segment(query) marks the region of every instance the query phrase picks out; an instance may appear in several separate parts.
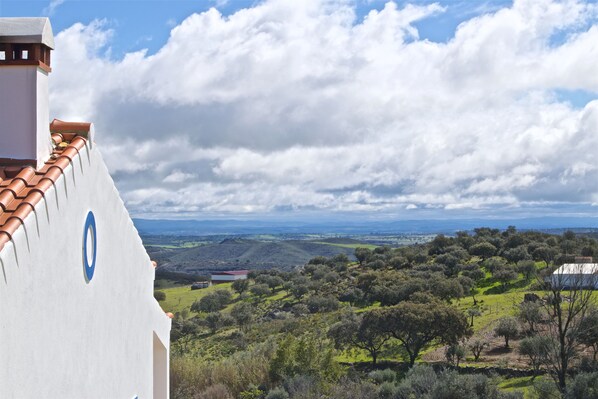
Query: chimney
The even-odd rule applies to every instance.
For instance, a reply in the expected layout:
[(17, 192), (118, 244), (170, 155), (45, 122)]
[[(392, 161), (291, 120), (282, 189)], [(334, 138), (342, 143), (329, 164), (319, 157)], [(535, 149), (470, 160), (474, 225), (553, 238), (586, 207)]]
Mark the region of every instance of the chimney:
[(49, 18), (0, 18), (0, 164), (29, 165), (39, 168), (49, 158), (52, 148), (50, 142), (48, 76), (50, 72), (50, 54), (55, 45)]

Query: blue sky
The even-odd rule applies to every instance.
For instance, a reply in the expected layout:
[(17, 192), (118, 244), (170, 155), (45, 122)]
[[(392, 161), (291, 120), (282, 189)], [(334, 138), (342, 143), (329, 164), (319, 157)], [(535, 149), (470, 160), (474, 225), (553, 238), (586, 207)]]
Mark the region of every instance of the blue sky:
[(0, 0), (0, 16), (50, 16), (56, 37), (51, 84), (52, 117), (95, 122), (99, 146), (127, 206), (135, 217), (171, 218), (339, 216), (407, 218), (594, 216), (598, 200), (598, 163), (591, 149), (598, 147), (598, 6), (595, 0), (437, 1), (338, 0), (188, 1), (97, 1), (75, 0), (54, 1)]
[[(54, 31), (59, 32), (78, 22), (86, 24), (98, 19), (103, 19), (115, 32), (114, 40), (111, 44), (114, 57), (122, 57), (125, 53), (146, 48), (152, 53), (158, 51), (164, 44), (169, 36), (170, 29), (193, 13), (201, 13), (214, 6), (225, 15), (232, 14), (240, 9), (250, 7), (259, 1), (252, 0), (111, 0), (0, 0), (0, 16), (51, 16)], [(436, 16), (416, 23), (420, 37), (439, 42), (446, 41), (452, 37), (458, 24), (465, 20), (482, 13), (492, 11), (512, 2), (508, 0), (450, 0), (437, 2), (447, 8), (445, 12)], [(358, 0), (354, 3), (358, 20), (362, 19), (372, 10), (381, 10), (387, 0)], [(408, 4), (428, 4), (432, 1), (397, 1), (400, 6)]]

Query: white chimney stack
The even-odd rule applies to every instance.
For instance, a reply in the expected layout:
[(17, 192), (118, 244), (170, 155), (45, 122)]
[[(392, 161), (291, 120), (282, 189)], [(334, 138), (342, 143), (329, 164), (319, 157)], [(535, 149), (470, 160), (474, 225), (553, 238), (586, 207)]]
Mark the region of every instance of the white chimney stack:
[(52, 149), (50, 142), (48, 76), (50, 72), (50, 54), (55, 45), (49, 18), (0, 18), (0, 164), (29, 165), (39, 168), (48, 159)]

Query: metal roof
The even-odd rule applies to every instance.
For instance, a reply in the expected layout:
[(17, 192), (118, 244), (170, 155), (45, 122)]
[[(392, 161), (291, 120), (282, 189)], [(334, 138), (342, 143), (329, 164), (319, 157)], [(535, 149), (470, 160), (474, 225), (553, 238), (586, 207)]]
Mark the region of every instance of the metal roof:
[(564, 264), (552, 273), (555, 275), (561, 275), (582, 274), (598, 274), (598, 264), (594, 263), (572, 263), (570, 264)]
[(14, 43), (25, 44), (40, 43), (45, 45), (54, 50), (54, 38), (51, 25), (49, 19), (44, 17), (24, 17), (12, 18), (14, 17), (0, 18), (0, 43)]

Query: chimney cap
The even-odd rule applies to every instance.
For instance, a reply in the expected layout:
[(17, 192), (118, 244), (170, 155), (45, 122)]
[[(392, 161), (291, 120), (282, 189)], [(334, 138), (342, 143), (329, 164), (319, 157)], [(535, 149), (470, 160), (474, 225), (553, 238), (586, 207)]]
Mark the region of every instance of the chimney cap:
[(54, 49), (54, 38), (51, 25), (49, 19), (44, 17), (30, 17), (4, 18), (0, 18), (0, 43), (10, 43), (27, 44), (38, 43), (43, 44), (51, 49)]

